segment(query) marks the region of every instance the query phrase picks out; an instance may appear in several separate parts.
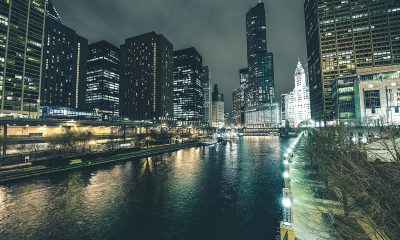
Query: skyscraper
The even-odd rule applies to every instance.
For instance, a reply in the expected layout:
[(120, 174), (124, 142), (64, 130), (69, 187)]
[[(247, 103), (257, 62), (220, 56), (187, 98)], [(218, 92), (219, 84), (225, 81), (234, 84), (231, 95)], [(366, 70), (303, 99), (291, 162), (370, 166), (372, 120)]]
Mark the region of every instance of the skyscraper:
[(249, 94), (248, 88), (249, 80), (249, 68), (239, 69), (239, 77), (240, 87), (234, 90), (232, 94), (232, 104), (233, 102), (232, 117), (233, 121), (236, 125), (237, 126), (244, 126), (245, 122), (245, 110), (246, 104), (248, 107), (251, 103), (250, 98), (247, 94)]
[(41, 106), (54, 107), (61, 107), (77, 109), (83, 109), (85, 105), (86, 87), (86, 68), (88, 40), (80, 36), (73, 30), (63, 25), (61, 19), (50, 0), (47, 7), (47, 14), (45, 22), (45, 30), (42, 73), (41, 90)]
[(288, 106), (290, 95), (291, 94), (282, 94), (281, 97), (281, 126), (286, 126), (286, 122), (289, 121), (288, 118), (288, 112), (289, 106)]
[(327, 122), (333, 120), (332, 85), (337, 77), (358, 74), (371, 73), (383, 70), (389, 66), (400, 66), (400, 40), (399, 36), (400, 28), (400, 1), (387, 0), (375, 1), (366, 0), (348, 1), (306, 0), (304, 5), (306, 30), (311, 106), (311, 114), (313, 119), (319, 122)]
[(289, 121), (290, 125), (293, 127), (298, 127), (300, 123), (304, 122), (311, 119), (310, 108), (310, 102), (309, 89), (307, 85), (306, 76), (305, 71), (300, 61), (299, 61), (296, 68), (294, 76), (295, 83), (295, 87), (288, 97), (284, 99), (286, 105), (284, 111), (285, 109), (285, 120)]
[(204, 110), (204, 119), (203, 121), (206, 126), (210, 126), (211, 122), (212, 110), (211, 103), (212, 105), (212, 93), (211, 76), (210, 71), (208, 66), (204, 66), (203, 68), (203, 72), (202, 76), (203, 82), (204, 102), (203, 106)]
[(120, 112), (121, 116), (129, 118), (132, 120), (147, 121), (162, 123), (173, 123), (173, 77), (172, 73), (173, 55), (173, 44), (164, 36), (153, 32), (130, 38), (125, 40), (125, 44), (121, 46), (121, 51), (122, 71), (120, 93)]
[(44, 27), (46, 4), (46, 0), (25, 1), (27, 0), (14, 0), (12, 1), (1, 1), (0, 6), (0, 44), (0, 102), (1, 100), (0, 114), (23, 115), (33, 117), (37, 116), (39, 111), (40, 89)]
[(88, 109), (96, 111), (103, 116), (104, 119), (109, 119), (113, 116), (118, 116), (119, 114), (120, 65), (119, 53), (120, 49), (105, 41), (101, 41), (89, 45), (88, 56), (88, 68), (86, 77), (87, 85), (87, 93), (86, 98)]
[(203, 124), (204, 106), (203, 72), (202, 57), (195, 48), (188, 48), (174, 51), (173, 62), (173, 84), (174, 114), (173, 114), (175, 123), (179, 125), (190, 126), (190, 125), (199, 126)]
[(259, 128), (271, 126), (271, 123), (276, 124), (273, 119), (268, 119), (269, 117), (275, 115), (270, 111), (279, 111), (278, 105), (275, 104), (274, 74), (273, 57), (272, 53), (268, 52), (267, 45), (265, 11), (264, 3), (260, 2), (246, 13), (247, 48), (249, 76), (248, 86), (245, 91), (245, 95), (247, 98), (245, 106), (246, 115), (245, 120), (245, 125), (249, 128), (255, 127)]
[(242, 88), (246, 88), (249, 80), (249, 69), (247, 68), (243, 68), (245, 69), (240, 69), (239, 72), (240, 81), (240, 85)]
[(239, 88), (240, 89), (235, 89), (233, 93), (232, 94), (232, 104), (233, 102), (232, 117), (234, 122), (236, 126), (241, 126), (242, 120), (241, 122), (242, 112), (242, 99), (243, 91)]
[(220, 93), (219, 92), (218, 85), (216, 84), (215, 83), (214, 88), (212, 94), (212, 118), (211, 123), (212, 127), (219, 128), (220, 128), (224, 127), (225, 121), (224, 102), (224, 95)]

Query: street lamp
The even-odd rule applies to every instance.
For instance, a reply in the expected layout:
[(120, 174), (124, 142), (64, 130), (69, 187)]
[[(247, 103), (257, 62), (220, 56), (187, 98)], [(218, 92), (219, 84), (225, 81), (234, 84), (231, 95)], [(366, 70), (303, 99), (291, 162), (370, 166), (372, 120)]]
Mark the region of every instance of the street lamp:
[(292, 203), (290, 199), (286, 197), (282, 199), (282, 205), (286, 208), (290, 208), (292, 205)]
[(290, 178), (289, 177), (289, 173), (290, 172), (286, 171), (283, 173), (283, 177), (286, 179)]
[(288, 165), (289, 163), (289, 161), (285, 159), (284, 161), (284, 165)]

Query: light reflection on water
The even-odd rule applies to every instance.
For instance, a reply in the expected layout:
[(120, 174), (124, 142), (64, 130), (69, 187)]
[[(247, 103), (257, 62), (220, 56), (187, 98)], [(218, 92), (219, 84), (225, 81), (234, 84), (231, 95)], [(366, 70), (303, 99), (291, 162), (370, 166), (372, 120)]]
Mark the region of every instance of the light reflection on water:
[(209, 147), (193, 148), (144, 159), (138, 159), (128, 162), (95, 170), (82, 171), (33, 179), (0, 187), (0, 239), (154, 239), (272, 239), (276, 238), (280, 216), (279, 200), (282, 186), (281, 172), (282, 168), (282, 154), (290, 142), (266, 137), (247, 137), (234, 142)]

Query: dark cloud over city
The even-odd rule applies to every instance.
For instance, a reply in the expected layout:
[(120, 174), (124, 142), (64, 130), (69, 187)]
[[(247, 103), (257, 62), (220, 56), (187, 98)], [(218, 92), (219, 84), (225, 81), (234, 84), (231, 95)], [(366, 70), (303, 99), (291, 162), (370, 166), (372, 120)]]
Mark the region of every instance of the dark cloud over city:
[[(175, 50), (193, 46), (202, 54), (204, 65), (210, 66), (213, 82), (219, 84), (222, 91), (225, 95), (227, 112), (231, 110), (231, 93), (239, 84), (238, 70), (247, 66), (246, 49), (245, 15), (250, 6), (257, 4), (257, 0), (119, 0), (52, 0), (65, 24), (74, 29), (91, 42), (106, 40), (118, 46), (127, 38), (154, 30), (158, 33), (164, 34), (174, 45)], [(306, 59), (303, 5), (304, 0), (264, 0), (267, 14), (267, 35), (269, 48), (275, 55), (275, 86), (278, 94), (289, 91), (294, 86), (293, 75), (298, 57), (302, 58), (303, 64)]]

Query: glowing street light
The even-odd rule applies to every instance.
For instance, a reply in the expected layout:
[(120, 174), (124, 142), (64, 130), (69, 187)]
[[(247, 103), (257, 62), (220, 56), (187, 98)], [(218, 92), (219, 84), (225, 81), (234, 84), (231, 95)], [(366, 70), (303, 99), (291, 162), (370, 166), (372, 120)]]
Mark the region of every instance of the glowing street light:
[(291, 200), (288, 198), (286, 197), (282, 199), (282, 205), (286, 208), (291, 208), (292, 204)]
[(363, 142), (361, 143), (365, 143), (364, 144), (368, 142), (367, 138), (365, 137), (363, 137), (361, 141)]
[(289, 163), (289, 161), (288, 160), (284, 160), (284, 165), (288, 165)]
[(287, 179), (289, 178), (289, 172), (285, 171), (283, 175), (284, 178)]

